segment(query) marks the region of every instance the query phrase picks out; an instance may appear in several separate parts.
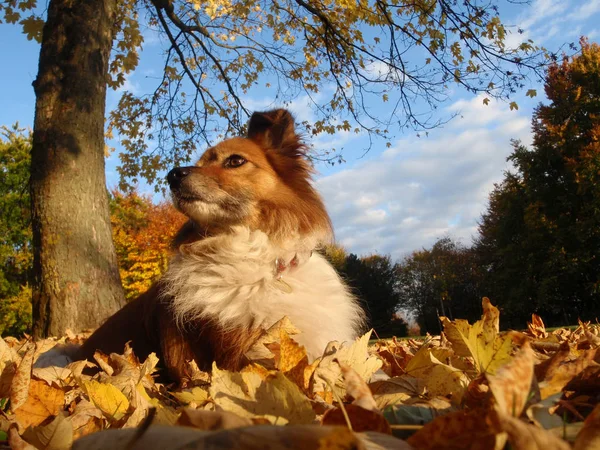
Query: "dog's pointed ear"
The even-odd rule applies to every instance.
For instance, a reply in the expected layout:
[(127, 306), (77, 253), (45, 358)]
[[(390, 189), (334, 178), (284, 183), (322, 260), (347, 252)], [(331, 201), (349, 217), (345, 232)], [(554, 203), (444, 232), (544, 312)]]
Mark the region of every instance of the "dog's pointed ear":
[(299, 138), (295, 131), (295, 125), (293, 116), (286, 110), (280, 109), (264, 112), (254, 112), (250, 120), (248, 127), (248, 138), (256, 142), (264, 149), (283, 150), (292, 148), (297, 149), (300, 144)]

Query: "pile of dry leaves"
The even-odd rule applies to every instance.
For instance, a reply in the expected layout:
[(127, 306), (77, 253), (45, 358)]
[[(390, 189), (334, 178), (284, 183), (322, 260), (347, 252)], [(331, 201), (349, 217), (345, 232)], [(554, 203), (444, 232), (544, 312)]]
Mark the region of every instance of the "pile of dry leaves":
[[(540, 317), (534, 316), (527, 332), (499, 333), (499, 311), (484, 298), (482, 319), (471, 326), (465, 321), (442, 318), (444, 334), (421, 341), (392, 339), (369, 346), (370, 332), (348, 347), (331, 343), (323, 357), (309, 362), (304, 349), (292, 339), (296, 331), (286, 318), (268, 330), (247, 356), (252, 362), (240, 372), (230, 372), (214, 367), (209, 375), (190, 365), (191, 378), (181, 387), (158, 384), (153, 377), (158, 361), (153, 355), (140, 363), (129, 348), (123, 354), (97, 355), (94, 362), (76, 362), (64, 368), (31, 368), (37, 356), (58, 343), (55, 339), (35, 343), (0, 338), (0, 445), (21, 449), (99, 449), (232, 448), (347, 449), (368, 448), (417, 449), (449, 448), (472, 449), (503, 449), (509, 442), (512, 449), (600, 449), (600, 326), (583, 322), (576, 330), (546, 331)], [(79, 341), (78, 335), (62, 338), (59, 343)], [(89, 366), (101, 368), (94, 376), (87, 373)]]

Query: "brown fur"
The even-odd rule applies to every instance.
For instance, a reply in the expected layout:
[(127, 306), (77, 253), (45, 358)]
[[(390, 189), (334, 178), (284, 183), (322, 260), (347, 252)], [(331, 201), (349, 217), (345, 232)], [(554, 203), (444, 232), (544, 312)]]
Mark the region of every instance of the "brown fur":
[[(331, 223), (319, 196), (310, 184), (312, 168), (306, 157), (305, 149), (294, 129), (293, 119), (287, 111), (277, 110), (264, 113), (255, 113), (250, 120), (247, 139), (239, 137), (226, 140), (207, 150), (194, 167), (184, 168), (190, 172), (173, 194), (175, 205), (191, 219), (182, 227), (174, 241), (176, 247), (225, 232), (233, 225), (243, 225), (264, 231), (273, 241), (284, 240), (292, 236), (299, 238), (319, 236), (321, 241), (331, 236)], [(226, 330), (217, 323), (202, 321), (178, 326), (169, 307), (169, 300), (161, 295), (161, 281), (109, 318), (82, 346), (77, 358), (91, 360), (96, 349), (106, 353), (123, 351), (124, 344), (130, 341), (136, 355), (143, 360), (150, 352), (156, 352), (173, 380), (181, 380), (189, 376), (187, 362), (194, 359), (201, 369), (208, 370), (214, 360), (220, 368), (239, 370), (244, 363), (244, 355), (262, 331), (255, 328)], [(196, 207), (197, 199), (210, 200), (219, 213), (214, 217)], [(239, 155), (246, 159), (247, 163), (234, 169), (226, 168), (225, 161), (232, 155)]]

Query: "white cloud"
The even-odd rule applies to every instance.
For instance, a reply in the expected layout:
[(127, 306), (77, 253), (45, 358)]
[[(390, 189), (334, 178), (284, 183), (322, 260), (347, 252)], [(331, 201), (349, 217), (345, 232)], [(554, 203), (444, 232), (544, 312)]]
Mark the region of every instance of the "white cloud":
[(461, 100), (448, 107), (449, 112), (460, 111), (463, 119), (455, 119), (444, 129), (436, 130), (427, 138), (410, 137), (399, 141), (381, 157), (318, 179), (317, 186), (323, 196), (334, 223), (337, 240), (351, 251), (359, 254), (390, 253), (395, 258), (400, 258), (411, 251), (429, 246), (439, 237), (449, 234), (469, 244), (477, 228), (477, 222), (486, 206), (488, 195), (494, 183), (501, 180), (504, 170), (510, 168), (505, 158), (511, 153), (510, 138), (517, 138), (529, 143), (529, 120), (502, 103), (495, 103), (482, 107), (482, 98), (478, 97), (468, 101)]

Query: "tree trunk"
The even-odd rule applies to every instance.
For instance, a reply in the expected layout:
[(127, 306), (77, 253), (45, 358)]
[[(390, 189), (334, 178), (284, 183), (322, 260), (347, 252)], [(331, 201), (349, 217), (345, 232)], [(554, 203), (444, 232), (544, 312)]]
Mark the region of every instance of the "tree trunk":
[(34, 83), (36, 98), (31, 175), (32, 213), (34, 255), (33, 316), (33, 336), (63, 335), (67, 327), (74, 331), (95, 327), (124, 304), (124, 299), (111, 232), (107, 190), (105, 182), (104, 133), (107, 70), (112, 45), (116, 0), (50, 0), (48, 18), (44, 28), (37, 79)]

